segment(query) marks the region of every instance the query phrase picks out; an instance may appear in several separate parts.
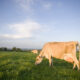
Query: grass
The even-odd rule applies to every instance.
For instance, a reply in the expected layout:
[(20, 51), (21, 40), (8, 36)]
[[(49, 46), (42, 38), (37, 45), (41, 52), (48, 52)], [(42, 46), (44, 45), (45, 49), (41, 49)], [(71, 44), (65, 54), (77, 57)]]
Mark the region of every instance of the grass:
[(53, 65), (54, 65), (53, 67), (49, 67), (49, 65), (48, 60), (44, 59), (42, 63), (36, 66), (34, 63), (35, 63), (35, 59), (37, 55), (30, 52), (0, 52), (0, 80), (80, 80), (80, 71), (77, 71), (77, 67), (74, 71), (72, 68), (73, 65), (69, 63), (66, 62), (66, 61), (55, 59), (53, 59)]

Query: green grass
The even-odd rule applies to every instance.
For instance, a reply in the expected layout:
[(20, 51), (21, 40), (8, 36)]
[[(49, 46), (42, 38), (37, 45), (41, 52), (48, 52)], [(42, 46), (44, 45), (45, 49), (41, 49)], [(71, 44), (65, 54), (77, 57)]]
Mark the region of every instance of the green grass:
[(34, 63), (35, 63), (35, 59), (37, 55), (33, 54), (30, 52), (0, 52), (0, 80), (80, 80), (80, 71), (77, 71), (77, 67), (74, 71), (72, 68), (73, 65), (62, 60), (54, 59), (53, 60), (53, 67), (49, 67), (49, 65), (48, 60), (44, 59), (42, 63), (36, 66)]

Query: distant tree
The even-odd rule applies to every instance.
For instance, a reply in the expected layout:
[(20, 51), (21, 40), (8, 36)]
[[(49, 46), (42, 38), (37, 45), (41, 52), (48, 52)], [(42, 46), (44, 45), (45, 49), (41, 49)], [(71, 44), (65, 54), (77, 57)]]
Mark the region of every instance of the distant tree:
[(16, 51), (23, 51), (19, 48), (17, 48)]
[(16, 51), (17, 49), (18, 48), (14, 47), (13, 46), (12, 51)]
[(5, 47), (2, 49), (5, 51), (9, 50)]
[(1, 46), (0, 51), (8, 51), (7, 47), (2, 47)]
[(2, 51), (2, 48), (0, 48), (0, 51)]

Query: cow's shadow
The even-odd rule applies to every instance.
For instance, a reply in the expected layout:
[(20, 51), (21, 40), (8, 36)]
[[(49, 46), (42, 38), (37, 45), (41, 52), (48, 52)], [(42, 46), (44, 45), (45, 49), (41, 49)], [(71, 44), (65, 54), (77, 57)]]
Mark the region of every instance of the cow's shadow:
[[(53, 61), (53, 66), (49, 66), (49, 61), (47, 59), (43, 59), (42, 63), (41, 63), (38, 65), (37, 66), (49, 67), (53, 68), (57, 67), (56, 68), (69, 69), (73, 69), (73, 65), (73, 63), (70, 63), (64, 60), (54, 58)], [(74, 69), (75, 71), (77, 68)]]
[(78, 76), (80, 78), (78, 73), (76, 69), (74, 71), (72, 68), (73, 66), (74, 65), (63, 60), (57, 59), (54, 58), (53, 61), (53, 66), (49, 66), (49, 63), (47, 59), (43, 59), (42, 63), (38, 64), (40, 65), (35, 65), (35, 63), (31, 62), (30, 61), (31, 65), (30, 67), (26, 67), (26, 69), (20, 72), (19, 76), (23, 76), (25, 79), (27, 76), (27, 80), (43, 80), (47, 79), (48, 80), (52, 80), (54, 77), (54, 80), (56, 80), (61, 79), (59, 80), (67, 78), (65, 79), (67, 80), (70, 76), (71, 78), (75, 76), (76, 80)]

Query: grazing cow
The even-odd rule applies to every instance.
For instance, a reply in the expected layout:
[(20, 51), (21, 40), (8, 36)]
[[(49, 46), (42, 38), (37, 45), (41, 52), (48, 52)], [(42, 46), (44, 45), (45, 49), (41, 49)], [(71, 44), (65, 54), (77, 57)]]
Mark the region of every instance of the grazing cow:
[(38, 54), (38, 50), (32, 50), (31, 52), (35, 54)]
[(57, 59), (62, 59), (68, 62), (73, 63), (73, 70), (76, 66), (77, 65), (79, 71), (79, 61), (78, 61), (76, 56), (77, 46), (79, 46), (78, 42), (74, 41), (69, 41), (71, 42), (49, 42), (44, 45), (42, 50), (38, 56), (37, 56), (35, 64), (37, 65), (38, 64), (42, 62), (43, 58), (44, 57), (48, 59), (49, 60), (49, 64), (51, 67), (52, 63), (52, 57), (59, 58)]

